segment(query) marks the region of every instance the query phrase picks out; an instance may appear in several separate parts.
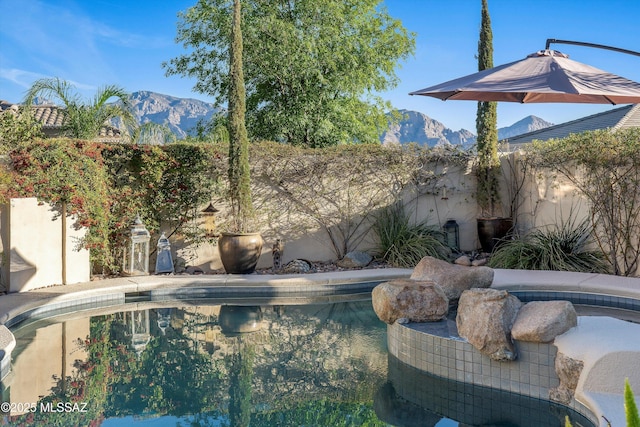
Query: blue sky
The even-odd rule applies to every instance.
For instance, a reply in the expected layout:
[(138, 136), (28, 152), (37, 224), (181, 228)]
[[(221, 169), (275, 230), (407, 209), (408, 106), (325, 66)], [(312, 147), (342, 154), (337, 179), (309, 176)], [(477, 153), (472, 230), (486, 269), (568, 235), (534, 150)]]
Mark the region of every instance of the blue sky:
[[(74, 83), (80, 92), (90, 97), (100, 85), (117, 84), (129, 91), (148, 90), (175, 96), (209, 100), (206, 96), (191, 91), (194, 81), (176, 76), (166, 77), (160, 64), (184, 52), (182, 46), (175, 44), (177, 12), (194, 4), (196, 0), (0, 0), (0, 99), (18, 103), (33, 81), (42, 77), (59, 77)], [(476, 54), (480, 20), (480, 0), (385, 0), (389, 13), (402, 21), (409, 30), (416, 33), (417, 43), (415, 55), (403, 63), (398, 72), (400, 83), (396, 88), (382, 95), (398, 108), (420, 111), (456, 130), (464, 128), (475, 132), (476, 103), (471, 101), (442, 101), (430, 98), (408, 96), (409, 92), (475, 72), (477, 68)], [(514, 61), (543, 48), (547, 38), (585, 41), (640, 51), (640, 0), (488, 0), (494, 38), (494, 64), (498, 65)], [(508, 126), (531, 113), (556, 124), (613, 108), (603, 105), (499, 103), (498, 126)], [(573, 59), (640, 82), (640, 57), (591, 48), (558, 44), (551, 47), (570, 55)]]

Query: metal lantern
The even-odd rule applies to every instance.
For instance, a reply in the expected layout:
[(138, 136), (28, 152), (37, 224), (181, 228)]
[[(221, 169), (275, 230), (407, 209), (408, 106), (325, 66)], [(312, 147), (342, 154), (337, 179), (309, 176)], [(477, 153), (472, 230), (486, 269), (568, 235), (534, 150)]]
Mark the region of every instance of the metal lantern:
[(139, 216), (137, 216), (130, 229), (130, 233), (127, 244), (124, 251), (123, 268), (123, 274), (128, 276), (149, 275), (149, 248), (150, 234), (143, 224)]
[(202, 215), (204, 218), (204, 222), (205, 236), (208, 238), (216, 237), (216, 231), (215, 233), (216, 226), (215, 217), (215, 213), (220, 211), (214, 207), (210, 201), (208, 207), (201, 211)]
[(459, 236), (459, 227), (457, 223), (454, 219), (450, 219), (443, 225), (443, 229), (445, 233), (446, 241), (447, 245), (456, 251), (460, 251)]
[(167, 273), (173, 273), (174, 269), (172, 257), (171, 252), (171, 248), (169, 240), (163, 232), (158, 241), (157, 246), (157, 253), (155, 271), (156, 274)]
[(151, 337), (150, 328), (149, 309), (145, 310), (135, 310), (130, 312), (129, 322), (131, 337), (131, 345), (135, 352), (139, 355), (142, 353), (150, 341)]

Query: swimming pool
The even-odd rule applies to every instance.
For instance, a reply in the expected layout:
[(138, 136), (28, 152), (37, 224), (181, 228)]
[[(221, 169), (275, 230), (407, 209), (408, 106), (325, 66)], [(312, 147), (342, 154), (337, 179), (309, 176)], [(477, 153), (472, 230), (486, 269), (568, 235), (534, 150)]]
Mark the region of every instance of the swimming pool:
[[(121, 306), (83, 312), (68, 313), (56, 318), (26, 320), (12, 328), (18, 344), (13, 353), (13, 372), (2, 384), (2, 401), (11, 406), (0, 425), (18, 425), (185, 426), (362, 426), (406, 426), (423, 425), (452, 426), (468, 421), (466, 409), (476, 399), (485, 415), (498, 422), (508, 413), (519, 412), (500, 394), (494, 412), (487, 413), (486, 390), (474, 390), (455, 381), (430, 382), (388, 355), (386, 325), (379, 321), (372, 309), (368, 295), (344, 295), (301, 303), (287, 299), (216, 300), (132, 301)], [(577, 416), (567, 408), (511, 394), (517, 408), (528, 407), (537, 413), (546, 410), (552, 426), (563, 426), (565, 413), (576, 420)], [(407, 384), (426, 385), (427, 396), (410, 402), (394, 393), (400, 386), (405, 397)], [(446, 394), (453, 409), (446, 411), (428, 396), (429, 391)], [(401, 417), (408, 407), (412, 415), (408, 420)], [(522, 427), (529, 424), (511, 424)]]

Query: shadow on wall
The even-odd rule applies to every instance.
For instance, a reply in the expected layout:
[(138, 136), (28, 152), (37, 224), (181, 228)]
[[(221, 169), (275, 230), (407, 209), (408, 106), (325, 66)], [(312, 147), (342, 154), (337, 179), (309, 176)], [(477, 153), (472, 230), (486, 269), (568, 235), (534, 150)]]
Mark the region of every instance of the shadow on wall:
[[(28, 282), (37, 274), (37, 267), (22, 256), (16, 248), (11, 248), (10, 252), (9, 263), (8, 279), (5, 283), (3, 273), (3, 284), (6, 283), (6, 291), (11, 292), (19, 291), (27, 286)], [(3, 264), (3, 269), (7, 267)]]

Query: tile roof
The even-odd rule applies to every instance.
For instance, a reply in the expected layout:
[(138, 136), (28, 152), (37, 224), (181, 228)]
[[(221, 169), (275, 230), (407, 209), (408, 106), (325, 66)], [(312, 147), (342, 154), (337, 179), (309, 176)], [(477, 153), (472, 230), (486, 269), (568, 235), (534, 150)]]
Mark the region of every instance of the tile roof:
[[(46, 136), (51, 137), (59, 136), (65, 119), (64, 109), (55, 105), (36, 105), (32, 107), (35, 117), (42, 125), (42, 129)], [(94, 139), (101, 142), (121, 142), (122, 138), (121, 131), (117, 128), (106, 123), (100, 130), (98, 137)], [(17, 113), (21, 106), (17, 104), (12, 104), (3, 100), (0, 103), (0, 113), (7, 111)]]
[(519, 135), (502, 140), (501, 142), (509, 144), (511, 148), (517, 148), (521, 144), (529, 143), (534, 140), (546, 140), (556, 138), (564, 138), (571, 134), (604, 129), (610, 129), (614, 130), (640, 126), (640, 104), (631, 104), (623, 107), (588, 116), (579, 119), (545, 128)]

